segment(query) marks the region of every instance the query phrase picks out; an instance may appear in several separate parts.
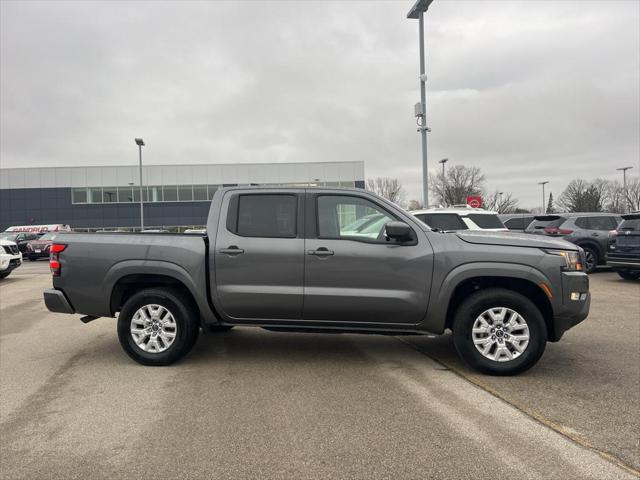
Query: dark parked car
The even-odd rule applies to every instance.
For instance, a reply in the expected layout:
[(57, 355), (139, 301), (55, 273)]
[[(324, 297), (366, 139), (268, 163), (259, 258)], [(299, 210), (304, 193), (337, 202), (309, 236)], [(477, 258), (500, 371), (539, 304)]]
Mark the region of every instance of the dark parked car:
[(585, 270), (589, 273), (593, 272), (597, 266), (606, 263), (606, 254), (608, 246), (609, 232), (616, 229), (621, 220), (619, 215), (607, 213), (561, 213), (536, 216), (525, 230), (526, 233), (540, 234), (563, 239), (582, 247), (585, 253)]
[(634, 213), (622, 216), (623, 220), (616, 230), (611, 232), (609, 239), (609, 246), (607, 254), (607, 262), (623, 279), (634, 280), (640, 278), (640, 212)]
[(6, 231), (1, 233), (0, 234), (0, 238), (9, 241), (13, 242), (17, 244), (18, 248), (23, 255), (26, 255), (26, 251), (28, 242), (38, 239), (41, 235), (37, 233), (25, 232), (14, 232)]
[(49, 257), (50, 250), (49, 250), (56, 233), (47, 233), (34, 240), (27, 242), (26, 247), (24, 254), (30, 261), (34, 261), (38, 259), (38, 258)]
[(524, 213), (526, 214), (503, 214), (499, 215), (500, 220), (504, 223), (505, 227), (513, 231), (524, 231), (528, 226), (534, 219), (534, 215)]
[(455, 348), (475, 369), (494, 374), (514, 374), (532, 367), (542, 355), (547, 341), (558, 341), (565, 331), (585, 319), (590, 308), (589, 277), (582, 271), (583, 259), (579, 248), (565, 241), (540, 236), (469, 230), (454, 232), (435, 231), (393, 203), (360, 189), (235, 187), (216, 190), (211, 203), (206, 236), (159, 233), (60, 233), (53, 242), (50, 260), (54, 288), (44, 291), (45, 304), (53, 312), (85, 314), (84, 323), (101, 316), (117, 318), (118, 335), (123, 349), (138, 362), (148, 365), (168, 365), (187, 353), (195, 343), (201, 327), (221, 332), (240, 324), (280, 331), (440, 334), (452, 328)]

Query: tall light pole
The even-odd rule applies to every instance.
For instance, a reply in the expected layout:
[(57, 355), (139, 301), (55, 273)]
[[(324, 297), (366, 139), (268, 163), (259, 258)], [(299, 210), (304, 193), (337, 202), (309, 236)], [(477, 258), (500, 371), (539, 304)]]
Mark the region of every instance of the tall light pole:
[(549, 181), (542, 181), (544, 182), (539, 182), (538, 185), (542, 185), (542, 213), (545, 214), (546, 214), (545, 194), (545, 185), (549, 183)]
[(445, 165), (448, 160), (448, 158), (444, 158), (440, 160), (439, 163), (442, 164), (442, 171), (443, 185), (445, 181)]
[(139, 149), (139, 182), (140, 204), (140, 225), (141, 231), (144, 230), (144, 224), (143, 201), (143, 187), (142, 164), (142, 148), (145, 144), (142, 138), (135, 138), (135, 142)]
[(424, 15), (433, 0), (417, 0), (407, 15), (407, 18), (419, 20), (419, 36), (420, 86), (421, 100), (420, 104), (416, 105), (415, 112), (421, 137), (422, 153), (422, 171), (423, 193), (423, 203), (425, 208), (428, 208), (429, 201), (428, 198), (428, 185), (427, 140), (426, 133), (431, 130), (426, 126), (426, 81), (424, 47)]
[(626, 184), (626, 171), (633, 168), (634, 167), (628, 166), (627, 167), (623, 167), (615, 169), (618, 171), (622, 171), (623, 173), (623, 189), (625, 197), (625, 212), (628, 212), (629, 208), (628, 194)]

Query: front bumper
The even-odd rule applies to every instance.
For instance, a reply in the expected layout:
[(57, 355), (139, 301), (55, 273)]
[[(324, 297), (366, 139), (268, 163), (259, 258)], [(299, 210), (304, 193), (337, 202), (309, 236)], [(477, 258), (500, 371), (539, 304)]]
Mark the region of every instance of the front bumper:
[(607, 254), (606, 260), (608, 265), (615, 269), (636, 270), (640, 270), (640, 257), (636, 255), (634, 256), (623, 256), (613, 255)]
[[(549, 334), (549, 340), (553, 342), (559, 341), (565, 332), (584, 320), (588, 316), (590, 308), (591, 296), (589, 289), (589, 279), (587, 274), (582, 272), (562, 272), (562, 305), (554, 314), (554, 322), (552, 330)], [(571, 298), (573, 293), (574, 299)]]
[(22, 263), (22, 259), (21, 255), (16, 256), (14, 255), (8, 255), (2, 254), (0, 257), (0, 272), (9, 272), (19, 267)]
[(61, 290), (52, 289), (48, 289), (43, 292), (44, 300), (46, 306), (49, 311), (57, 313), (62, 313), (71, 314), (75, 313), (75, 311), (68, 300), (64, 294)]

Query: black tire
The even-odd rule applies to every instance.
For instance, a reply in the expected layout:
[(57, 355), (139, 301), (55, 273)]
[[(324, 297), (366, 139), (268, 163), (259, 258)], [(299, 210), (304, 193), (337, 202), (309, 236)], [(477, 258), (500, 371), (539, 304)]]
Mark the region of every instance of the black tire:
[(3, 279), (9, 276), (11, 272), (12, 271), (6, 271), (8, 272), (4, 272), (0, 273), (0, 279)]
[[(585, 255), (585, 270), (588, 274), (592, 273), (596, 270), (597, 266), (600, 262), (600, 257), (597, 250), (593, 247), (589, 246), (580, 246), (583, 248)], [(590, 257), (594, 260), (590, 263)]]
[(33, 256), (30, 256), (28, 257), (29, 261), (33, 261), (32, 262), (37, 260), (37, 257)]
[[(125, 352), (134, 360), (140, 364), (152, 366), (162, 366), (172, 364), (188, 353), (194, 345), (198, 337), (199, 329), (197, 310), (191, 299), (180, 291), (168, 288), (153, 288), (140, 291), (132, 296), (124, 305), (118, 317), (118, 335), (120, 343)], [(130, 330), (132, 317), (142, 306), (150, 304), (160, 305), (170, 311), (175, 320), (176, 326), (175, 339), (167, 349), (161, 352), (146, 352), (135, 343)]]
[(231, 325), (211, 325), (207, 327), (208, 332), (213, 333), (220, 333), (230, 331), (235, 326)]
[(640, 278), (640, 271), (617, 271), (618, 275), (622, 278), (626, 280), (636, 280)]
[[(544, 319), (538, 308), (526, 297), (516, 292), (506, 289), (492, 288), (478, 291), (467, 298), (457, 310), (454, 317), (453, 330), (454, 345), (462, 359), (472, 367), (480, 372), (492, 375), (512, 375), (524, 372), (536, 364), (544, 352), (547, 339), (547, 331)], [(523, 352), (512, 360), (501, 362), (487, 358), (474, 345), (472, 334), (473, 325), (479, 315), (489, 309), (503, 307), (514, 310), (523, 318), (529, 328), (529, 342)]]

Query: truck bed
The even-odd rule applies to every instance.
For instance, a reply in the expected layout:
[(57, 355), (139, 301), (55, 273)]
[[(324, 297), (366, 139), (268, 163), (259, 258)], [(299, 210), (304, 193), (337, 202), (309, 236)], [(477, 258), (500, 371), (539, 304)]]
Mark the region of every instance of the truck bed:
[(55, 243), (62, 243), (66, 245), (61, 261), (62, 275), (53, 279), (54, 288), (62, 289), (75, 311), (95, 316), (111, 316), (115, 313), (111, 298), (103, 293), (112, 291), (116, 282), (124, 282), (149, 273), (160, 277), (163, 271), (182, 280), (194, 295), (199, 306), (208, 309), (206, 296), (207, 272), (206, 267), (207, 247), (207, 237), (202, 235), (161, 233), (106, 233), (63, 233), (56, 237)]

